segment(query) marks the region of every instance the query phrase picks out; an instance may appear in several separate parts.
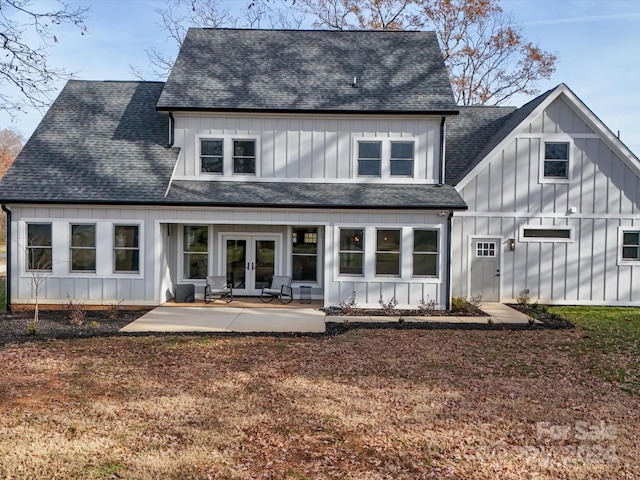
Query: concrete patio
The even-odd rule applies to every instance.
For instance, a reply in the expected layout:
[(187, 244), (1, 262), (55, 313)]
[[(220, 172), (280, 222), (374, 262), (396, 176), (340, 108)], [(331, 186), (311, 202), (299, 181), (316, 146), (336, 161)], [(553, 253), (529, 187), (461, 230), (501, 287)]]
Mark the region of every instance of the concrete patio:
[(326, 331), (325, 322), (348, 323), (393, 323), (402, 318), (404, 322), (425, 322), (479, 324), (487, 324), (490, 318), (494, 324), (528, 324), (529, 320), (527, 316), (505, 305), (498, 303), (483, 303), (480, 308), (490, 317), (446, 316), (328, 316), (317, 308), (302, 308), (298, 306), (287, 306), (287, 308), (259, 307), (242, 305), (232, 306), (222, 306), (218, 303), (214, 309), (209, 305), (180, 304), (164, 305), (154, 309), (120, 330), (127, 333), (140, 332), (243, 332), (280, 333), (322, 333)]

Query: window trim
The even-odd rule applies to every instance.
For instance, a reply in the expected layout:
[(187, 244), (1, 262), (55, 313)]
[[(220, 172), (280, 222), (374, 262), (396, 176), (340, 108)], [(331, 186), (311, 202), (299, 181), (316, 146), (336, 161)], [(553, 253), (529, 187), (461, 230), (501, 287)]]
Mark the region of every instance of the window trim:
[[(337, 234), (337, 242), (336, 247), (337, 255), (337, 261), (336, 268), (338, 277), (351, 278), (364, 278), (366, 266), (366, 243), (367, 239), (366, 234), (366, 227), (362, 226), (336, 226)], [(362, 251), (348, 250), (343, 250), (340, 248), (341, 230), (362, 230)], [(356, 253), (362, 255), (362, 272), (358, 274), (350, 273), (342, 273), (340, 269), (340, 261), (342, 253)]]
[(617, 261), (617, 265), (623, 265), (636, 266), (640, 265), (640, 258), (636, 259), (627, 259), (623, 258), (624, 236), (625, 233), (633, 233), (640, 232), (640, 226), (619, 226), (618, 229)]
[[(206, 281), (206, 276), (211, 275), (210, 271), (211, 261), (211, 230), (210, 225), (206, 224), (189, 223), (187, 224), (182, 224), (180, 229), (181, 237), (180, 235), (179, 245), (181, 256), (180, 276), (182, 281), (186, 283), (191, 282), (201, 282)], [(185, 246), (184, 237), (186, 227), (206, 227), (207, 231), (207, 252), (201, 252), (187, 251)], [(187, 278), (185, 275), (185, 256), (191, 254), (206, 254), (207, 273), (204, 278)]]
[[(316, 286), (321, 284), (322, 272), (323, 265), (320, 263), (322, 243), (321, 244), (322, 237), (319, 226), (313, 225), (291, 225), (288, 230), (288, 239), (289, 239), (291, 270), (292, 284), (305, 285), (311, 284)], [(309, 254), (293, 253), (293, 234), (296, 229), (314, 229), (316, 236), (316, 254)], [(293, 277), (293, 263), (294, 256), (316, 256), (316, 281), (306, 280), (295, 280)]]
[[(89, 222), (68, 222), (69, 239), (68, 243), (69, 255), (69, 273), (76, 274), (84, 274), (97, 273), (98, 263), (97, 247), (98, 231), (97, 224)], [(94, 247), (74, 247), (72, 243), (73, 241), (73, 235), (72, 231), (74, 226), (94, 226)], [(94, 262), (95, 268), (92, 270), (81, 270), (73, 269), (73, 249), (78, 250), (94, 250)]]
[[(433, 228), (413, 227), (412, 232), (411, 264), (411, 270), (412, 278), (420, 279), (431, 278), (439, 278), (440, 272), (440, 257), (441, 253), (440, 248), (441, 234), (441, 230), (437, 228)], [(415, 245), (415, 231), (431, 231), (436, 233), (436, 252), (417, 252)], [(436, 259), (436, 273), (432, 275), (417, 275), (415, 272), (415, 254), (420, 255), (435, 255)]]
[[(247, 138), (239, 136), (235, 136), (230, 139), (231, 145), (231, 168), (230, 173), (232, 176), (247, 177), (254, 177), (258, 176), (258, 141), (254, 138)], [(254, 173), (235, 172), (235, 162), (236, 158), (253, 158), (254, 164)], [(254, 154), (252, 157), (246, 156), (235, 156), (235, 142), (247, 142), (251, 141), (254, 143)], [(223, 158), (223, 165), (224, 163), (224, 156)]]
[[(575, 243), (575, 229), (573, 226), (565, 225), (522, 225), (519, 229), (519, 242), (536, 243)], [(526, 230), (550, 230), (569, 231), (569, 238), (555, 237), (531, 237), (525, 236), (524, 231)]]
[[(34, 272), (53, 272), (53, 222), (31, 221), (25, 221), (25, 233), (24, 231), (25, 239), (25, 272), (29, 273)], [(29, 246), (29, 225), (48, 225), (50, 229), (50, 239), (51, 237), (50, 245), (46, 246)], [(45, 248), (50, 250), (51, 264), (46, 268), (30, 268), (30, 250), (36, 248), (45, 249)]]
[[(357, 177), (368, 178), (382, 178), (383, 172), (383, 157), (384, 159), (383, 150), (383, 142), (378, 139), (373, 139), (369, 140), (361, 140), (357, 141), (356, 152), (356, 173)], [(366, 157), (360, 158), (360, 145), (365, 143), (374, 144), (378, 144), (380, 148), (380, 157), (378, 158), (371, 157), (371, 158)], [(378, 169), (380, 173), (379, 175), (371, 174), (371, 175), (359, 173), (361, 160), (368, 161), (368, 162), (379, 161), (379, 167)]]
[[(401, 181), (418, 180), (418, 157), (420, 150), (420, 145), (419, 136), (399, 137), (359, 136), (353, 137), (352, 152), (353, 163), (352, 168), (352, 178), (362, 179), (362, 181), (374, 180)], [(361, 142), (370, 143), (381, 143), (380, 176), (374, 175), (358, 175), (359, 159), (359, 145)], [(413, 152), (412, 175), (391, 175), (391, 143), (413, 143)]]
[[(143, 240), (142, 227), (140, 223), (117, 222), (112, 222), (112, 274), (128, 276), (133, 275), (141, 275), (141, 265), (145, 262), (142, 253), (142, 242)], [(138, 247), (116, 247), (115, 236), (116, 227), (136, 227), (138, 235)], [(138, 250), (138, 270), (116, 270), (116, 250)]]
[[(403, 228), (398, 228), (388, 227), (375, 227), (375, 236), (374, 243), (375, 247), (373, 259), (374, 271), (374, 276), (377, 278), (402, 278), (403, 256), (403, 250), (405, 246), (403, 240)], [(378, 246), (378, 231), (393, 231), (398, 232), (399, 238), (398, 247), (398, 251), (379, 250)], [(398, 273), (396, 274), (378, 273), (378, 254), (386, 254), (397, 255), (398, 259)]]
[[(574, 143), (571, 137), (564, 135), (548, 135), (540, 138), (539, 155), (539, 183), (543, 184), (547, 183), (552, 184), (563, 184), (570, 183), (572, 179), (572, 174), (575, 154)], [(548, 143), (564, 143), (568, 144), (567, 174), (567, 178), (545, 177), (544, 172), (545, 160), (546, 162), (545, 145)]]
[[(260, 157), (261, 147), (261, 136), (250, 134), (245, 135), (241, 134), (228, 134), (204, 133), (195, 135), (195, 140), (193, 160), (192, 164), (196, 175), (206, 179), (214, 180), (223, 178), (226, 180), (233, 178), (240, 179), (261, 177), (261, 171)], [(223, 169), (222, 173), (202, 172), (201, 167), (201, 140), (223, 140)], [(255, 145), (255, 174), (243, 173), (233, 173), (234, 169), (234, 141), (253, 141)]]

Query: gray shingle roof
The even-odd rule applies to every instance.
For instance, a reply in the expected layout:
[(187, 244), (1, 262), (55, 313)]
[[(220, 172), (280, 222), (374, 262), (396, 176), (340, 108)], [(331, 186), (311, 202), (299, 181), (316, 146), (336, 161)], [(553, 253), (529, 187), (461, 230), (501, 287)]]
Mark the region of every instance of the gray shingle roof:
[[(369, 112), (458, 112), (436, 36), (434, 32), (240, 30), (232, 29), (190, 29), (187, 35), (158, 103), (159, 110), (239, 110)], [(353, 77), (357, 77), (358, 88), (352, 87)]]
[(312, 208), (367, 208), (420, 209), (466, 209), (466, 204), (452, 186), (344, 183), (288, 183), (266, 182), (184, 181), (173, 181), (166, 200), (170, 204), (192, 204), (238, 206), (289, 207)]
[(468, 173), (508, 135), (558, 87), (555, 87), (532, 100), (518, 109), (514, 107), (498, 107), (476, 106), (460, 107), (460, 112), (458, 116), (448, 118), (446, 124), (446, 159), (445, 172), (446, 184), (455, 185)]
[(69, 81), (0, 183), (0, 198), (2, 202), (132, 202), (162, 200), (170, 178), (179, 150), (166, 148), (168, 125), (167, 115), (156, 112), (154, 108), (164, 83), (146, 82), (103, 82)]

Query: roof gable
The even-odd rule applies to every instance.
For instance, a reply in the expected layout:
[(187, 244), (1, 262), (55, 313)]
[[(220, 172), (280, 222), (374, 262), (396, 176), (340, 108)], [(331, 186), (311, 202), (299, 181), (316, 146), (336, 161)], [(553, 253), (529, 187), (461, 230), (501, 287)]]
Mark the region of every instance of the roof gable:
[[(584, 121), (587, 126), (599, 134), (601, 139), (635, 172), (640, 176), (640, 161), (578, 97), (565, 84), (561, 84), (556, 87), (544, 93), (503, 118), (502, 125), (487, 142), (484, 148), (474, 157), (469, 156), (466, 168), (454, 173), (451, 179), (447, 178), (447, 183), (453, 185), (460, 191), (481, 170), (494, 158), (497, 153), (513, 140), (516, 135), (546, 109), (554, 101), (560, 97), (565, 100), (568, 106)], [(451, 122), (455, 123), (457, 119), (453, 118)], [(461, 153), (464, 155), (464, 148)], [(449, 137), (447, 133), (447, 141)]]
[(207, 110), (365, 112), (395, 113), (400, 112), (458, 112), (435, 32), (242, 30), (230, 29), (192, 29), (188, 32), (157, 106), (159, 110)]

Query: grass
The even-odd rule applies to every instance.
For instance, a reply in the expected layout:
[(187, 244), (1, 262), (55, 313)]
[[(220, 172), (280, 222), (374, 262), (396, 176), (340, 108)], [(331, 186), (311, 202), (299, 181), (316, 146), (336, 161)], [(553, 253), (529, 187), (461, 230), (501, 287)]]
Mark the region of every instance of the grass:
[(636, 439), (640, 426), (640, 400), (630, 385), (595, 367), (604, 360), (627, 370), (637, 359), (637, 310), (605, 310), (609, 318), (598, 324), (599, 310), (572, 311), (581, 327), (571, 330), (483, 331), (355, 330), (333, 337), (197, 337), (185, 336), (96, 338), (10, 345), (0, 349), (0, 478), (22, 478), (315, 479), (557, 479), (595, 479), (640, 478), (640, 448)]
[(580, 327), (584, 333), (574, 349), (575, 355), (582, 358), (596, 374), (600, 375), (630, 392), (640, 395), (640, 309), (636, 308), (614, 307), (550, 307), (550, 312), (561, 315)]

